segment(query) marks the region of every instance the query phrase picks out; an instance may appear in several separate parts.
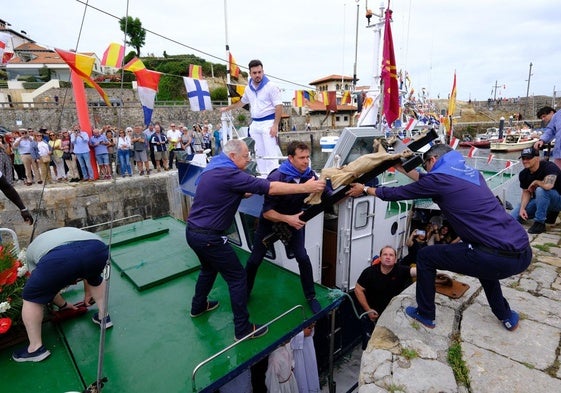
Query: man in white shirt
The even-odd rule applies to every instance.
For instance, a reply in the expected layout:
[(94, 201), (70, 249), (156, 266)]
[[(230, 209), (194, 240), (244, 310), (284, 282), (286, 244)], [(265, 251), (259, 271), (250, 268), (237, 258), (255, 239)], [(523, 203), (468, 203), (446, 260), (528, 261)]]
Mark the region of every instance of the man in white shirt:
[[(169, 164), (169, 168), (172, 169), (173, 167), (175, 152), (181, 150), (181, 136), (182, 134), (178, 127), (173, 123), (172, 123), (169, 130), (166, 132), (166, 136), (170, 145)], [(177, 169), (177, 162), (175, 166)]]
[[(255, 141), (255, 150), (257, 157), (273, 157), (279, 155), (279, 148), (277, 142), (277, 138), (280, 120), (282, 116), (283, 108), (280, 89), (269, 81), (267, 77), (263, 72), (263, 66), (261, 60), (251, 60), (248, 66), (251, 79), (240, 101), (220, 109), (222, 113), (234, 109), (238, 109), (249, 103), (252, 120), (249, 131), (251, 136)], [(260, 172), (267, 174), (271, 171), (279, 166), (278, 160), (267, 160), (258, 158), (257, 163)]]

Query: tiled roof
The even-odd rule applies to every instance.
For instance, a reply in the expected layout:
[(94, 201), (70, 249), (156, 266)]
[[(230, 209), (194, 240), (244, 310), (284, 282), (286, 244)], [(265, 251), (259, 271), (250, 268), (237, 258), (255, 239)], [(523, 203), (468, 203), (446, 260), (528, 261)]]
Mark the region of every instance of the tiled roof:
[[(66, 64), (55, 51), (39, 45), (35, 43), (25, 43), (15, 48), (14, 51), (16, 55), (9, 62), (9, 64)], [(82, 54), (95, 57), (95, 53), (91, 52), (80, 52)], [(24, 59), (20, 56), (24, 54), (30, 54), (29, 59)]]
[(331, 81), (342, 81), (340, 80), (349, 81), (353, 82), (353, 77), (340, 75), (334, 74), (327, 76), (314, 81), (309, 83), (311, 85), (315, 85)]

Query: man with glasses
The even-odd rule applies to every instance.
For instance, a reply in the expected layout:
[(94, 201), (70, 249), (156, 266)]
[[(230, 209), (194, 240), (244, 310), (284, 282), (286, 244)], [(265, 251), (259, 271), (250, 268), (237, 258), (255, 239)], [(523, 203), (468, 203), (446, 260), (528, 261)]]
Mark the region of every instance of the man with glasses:
[[(182, 133), (180, 129), (173, 123), (169, 126), (172, 127), (167, 131), (166, 136), (168, 140), (169, 144), (169, 168), (172, 169), (173, 167), (174, 158), (177, 152), (182, 150), (181, 145), (181, 139)], [(177, 169), (177, 161), (175, 166)]]
[(552, 152), (552, 156), (556, 165), (561, 169), (561, 114), (555, 111), (552, 107), (544, 106), (537, 112), (537, 116), (545, 125), (544, 131), (539, 140), (534, 144), (534, 148), (538, 150), (546, 143), (548, 143), (555, 139), (556, 142)]
[(561, 170), (554, 163), (539, 159), (539, 151), (531, 147), (523, 150), (520, 157), (524, 168), (519, 175), (520, 186), (522, 190), (521, 203), (512, 211), (511, 215), (519, 221), (523, 221), (534, 218), (534, 224), (528, 229), (528, 233), (533, 234), (538, 234), (546, 231), (546, 223), (555, 223), (557, 216), (561, 210)]
[(414, 170), (406, 174), (415, 182), (403, 186), (395, 187), (370, 187), (365, 189), (363, 184), (354, 183), (347, 194), (355, 197), (361, 195), (365, 192), (386, 201), (408, 200), (420, 198), (432, 198), (463, 242), (451, 244), (439, 244), (422, 248), (417, 255), (417, 280), (416, 293), (417, 307), (410, 306), (405, 309), (406, 314), (428, 328), (435, 328), (435, 281), (437, 269), (446, 270), (474, 277), (480, 281), (492, 311), (506, 329), (512, 331), (518, 327), (520, 315), (511, 309), (507, 300), (503, 297), (500, 280), (522, 272), (529, 266), (532, 258), (532, 252), (527, 234), (524, 229), (513, 217), (508, 214), (488, 187), (482, 175), (476, 170), (466, 165), (463, 156), (448, 145), (438, 144), (431, 147), (424, 155), (424, 167), (427, 173), (420, 173)]

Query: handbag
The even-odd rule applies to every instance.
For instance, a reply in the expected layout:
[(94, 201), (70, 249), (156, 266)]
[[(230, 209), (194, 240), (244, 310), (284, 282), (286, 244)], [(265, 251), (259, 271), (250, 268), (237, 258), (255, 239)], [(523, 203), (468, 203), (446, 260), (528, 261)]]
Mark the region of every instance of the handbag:
[(72, 157), (70, 152), (63, 152), (62, 157), (65, 160), (72, 160)]
[(40, 158), (42, 163), (50, 163), (51, 159), (50, 155), (45, 155), (47, 156), (41, 156)]

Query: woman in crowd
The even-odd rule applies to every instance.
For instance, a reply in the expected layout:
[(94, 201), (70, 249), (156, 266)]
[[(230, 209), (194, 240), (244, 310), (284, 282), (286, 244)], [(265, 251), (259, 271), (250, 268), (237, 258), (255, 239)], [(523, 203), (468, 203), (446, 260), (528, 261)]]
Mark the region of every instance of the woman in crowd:
[(132, 128), (127, 127), (127, 132), (121, 129), (119, 132), (119, 136), (117, 142), (118, 157), (119, 161), (120, 169), (120, 173), (122, 177), (128, 176), (132, 176), (132, 172), (130, 158), (131, 147), (132, 145), (129, 135), (127, 135), (128, 129), (132, 134)]
[(64, 166), (64, 161), (62, 157), (63, 153), (62, 144), (60, 137), (60, 135), (52, 131), (49, 131), (49, 140), (48, 144), (51, 150), (52, 154), (52, 161), (54, 162), (55, 168), (56, 177), (57, 181), (66, 180), (66, 174)]

